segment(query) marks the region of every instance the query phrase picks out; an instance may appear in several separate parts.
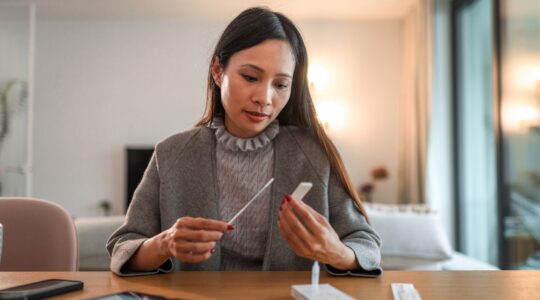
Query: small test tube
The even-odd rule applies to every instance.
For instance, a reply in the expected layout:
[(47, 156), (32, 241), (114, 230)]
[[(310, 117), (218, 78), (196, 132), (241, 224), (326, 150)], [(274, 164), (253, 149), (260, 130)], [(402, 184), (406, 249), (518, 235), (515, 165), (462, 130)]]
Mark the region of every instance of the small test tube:
[(318, 289), (320, 273), (320, 269), (318, 261), (314, 261), (314, 263), (312, 269), (311, 286), (312, 290), (316, 291)]

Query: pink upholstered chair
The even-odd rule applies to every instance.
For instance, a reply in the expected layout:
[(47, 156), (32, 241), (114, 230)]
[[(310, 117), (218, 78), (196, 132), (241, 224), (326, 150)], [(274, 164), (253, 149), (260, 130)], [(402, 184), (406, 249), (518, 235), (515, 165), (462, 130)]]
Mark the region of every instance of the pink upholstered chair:
[(0, 197), (0, 221), (3, 225), (4, 232), (2, 257), (0, 261), (0, 271), (78, 271), (78, 243), (76, 230), (73, 222), (68, 212), (59, 205), (45, 200), (28, 198), (12, 198)]

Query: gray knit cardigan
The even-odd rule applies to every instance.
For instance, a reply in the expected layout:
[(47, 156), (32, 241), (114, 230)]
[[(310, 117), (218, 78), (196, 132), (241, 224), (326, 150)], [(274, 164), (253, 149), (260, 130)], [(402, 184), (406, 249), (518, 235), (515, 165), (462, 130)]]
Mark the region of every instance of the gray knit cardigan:
[[(124, 276), (149, 274), (174, 271), (219, 271), (221, 255), (219, 241), (215, 253), (206, 261), (196, 264), (183, 263), (173, 257), (156, 270), (149, 272), (132, 272), (123, 268), (126, 262), (130, 259), (145, 240), (171, 227), (177, 219), (184, 216), (199, 217), (220, 220), (218, 198), (219, 200), (216, 166), (216, 141), (214, 129), (206, 127), (198, 127), (172, 136), (157, 144), (155, 151), (141, 182), (136, 190), (123, 225), (112, 234), (107, 243), (107, 248), (111, 256), (111, 269), (114, 273)], [(380, 238), (354, 206), (353, 202), (331, 170), (329, 162), (320, 145), (305, 131), (293, 126), (282, 126), (279, 133), (274, 139), (274, 163), (272, 193), (270, 208), (268, 212), (270, 221), (266, 249), (263, 261), (262, 271), (310, 270), (313, 262), (295, 254), (281, 234), (277, 224), (278, 213), (280, 204), (285, 195), (291, 194), (300, 181), (308, 181), (313, 183), (313, 187), (304, 199), (307, 204), (327, 218), (343, 242), (354, 251), (361, 269), (344, 272), (326, 266), (327, 272), (336, 275), (379, 276), (382, 272), (380, 265)]]

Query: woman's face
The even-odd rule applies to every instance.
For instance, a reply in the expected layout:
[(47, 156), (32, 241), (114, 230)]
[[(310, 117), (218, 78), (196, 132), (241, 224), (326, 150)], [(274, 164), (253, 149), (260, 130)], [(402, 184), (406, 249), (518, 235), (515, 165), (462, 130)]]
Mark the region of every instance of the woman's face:
[(225, 126), (232, 135), (242, 138), (247, 138), (255, 136), (262, 132), (279, 114), (289, 100), (295, 65), (295, 60), (290, 47), (286, 41), (272, 39), (247, 49), (237, 52), (230, 57), (227, 67), (223, 71), (215, 59), (213, 67), (213, 75), (214, 79), (221, 89), (221, 98), (225, 113)]

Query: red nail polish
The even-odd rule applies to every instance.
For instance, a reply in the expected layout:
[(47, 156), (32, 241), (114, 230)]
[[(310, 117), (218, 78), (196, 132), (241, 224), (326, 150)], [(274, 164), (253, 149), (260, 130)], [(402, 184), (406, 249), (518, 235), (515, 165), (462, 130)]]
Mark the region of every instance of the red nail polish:
[(286, 201), (289, 202), (290, 202), (292, 198), (290, 197), (292, 196), (287, 195), (286, 197)]
[(231, 224), (230, 223), (227, 227), (228, 230), (234, 230), (234, 226)]

